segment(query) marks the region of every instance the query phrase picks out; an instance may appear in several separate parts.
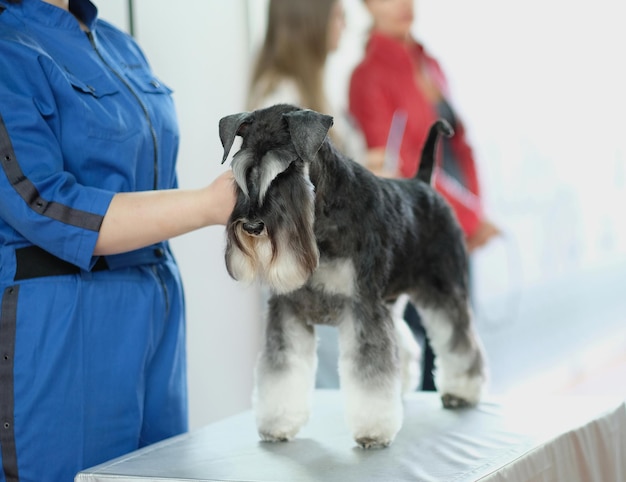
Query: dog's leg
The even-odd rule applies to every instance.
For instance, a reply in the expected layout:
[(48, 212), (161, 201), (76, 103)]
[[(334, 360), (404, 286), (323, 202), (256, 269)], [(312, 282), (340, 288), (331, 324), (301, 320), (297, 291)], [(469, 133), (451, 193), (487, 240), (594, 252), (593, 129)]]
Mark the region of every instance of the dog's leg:
[(270, 300), (265, 340), (256, 368), (256, 383), (253, 398), (258, 431), (263, 441), (289, 441), (308, 420), (317, 364), (316, 344), (314, 328), (295, 316), (292, 307), (280, 297), (275, 297)]
[(409, 299), (408, 295), (402, 294), (392, 305), (390, 311), (392, 314), (398, 345), (401, 381), (403, 394), (414, 392), (417, 388), (421, 379), (421, 349), (404, 317), (404, 313)]
[(475, 405), (479, 400), (486, 380), (485, 363), (482, 346), (474, 331), (471, 320), (471, 311), (467, 300), (459, 296), (449, 298), (438, 306), (429, 304), (425, 307), (419, 307), (422, 322), (431, 343), (435, 356), (435, 383), (445, 408), (453, 408), (470, 405)]
[(391, 316), (383, 304), (355, 302), (353, 310), (348, 310), (338, 326), (340, 348), (339, 371), (342, 389), (345, 398), (347, 422), (358, 445), (364, 448), (388, 446), (394, 439), (402, 424), (403, 410), (401, 399), (401, 385), (395, 327)]

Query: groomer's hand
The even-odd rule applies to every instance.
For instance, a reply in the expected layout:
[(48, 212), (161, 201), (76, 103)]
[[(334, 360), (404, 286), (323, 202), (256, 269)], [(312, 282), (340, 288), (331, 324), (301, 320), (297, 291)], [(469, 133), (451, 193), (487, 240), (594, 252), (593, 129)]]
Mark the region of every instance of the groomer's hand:
[(209, 212), (208, 225), (225, 225), (227, 222), (234, 207), (236, 199), (235, 181), (231, 170), (228, 170), (216, 178), (210, 185), (205, 188), (207, 200), (207, 205)]

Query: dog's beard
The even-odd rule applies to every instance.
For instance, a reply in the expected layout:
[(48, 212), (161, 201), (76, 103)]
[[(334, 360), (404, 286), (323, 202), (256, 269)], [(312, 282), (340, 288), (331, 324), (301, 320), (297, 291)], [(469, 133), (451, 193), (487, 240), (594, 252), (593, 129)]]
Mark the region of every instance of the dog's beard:
[(229, 234), (226, 252), (226, 263), (229, 274), (238, 281), (250, 283), (257, 280), (267, 285), (274, 293), (283, 294), (293, 291), (303, 286), (318, 266), (319, 258), (319, 252), (312, 232), (304, 233), (300, 236), (291, 236), (283, 230), (270, 235), (250, 236), (243, 229), (243, 223), (235, 222), (229, 229)]
[[(281, 158), (267, 154), (263, 159), (265, 163), (260, 168), (255, 165), (240, 175), (238, 203), (227, 229), (226, 265), (230, 275), (236, 280), (250, 283), (256, 280), (267, 285), (274, 293), (285, 294), (302, 287), (317, 268), (319, 261), (319, 253), (313, 229), (315, 220), (315, 198), (314, 187), (308, 176), (308, 165), (300, 165), (294, 162), (281, 163)], [(249, 218), (262, 222), (264, 227), (261, 233), (253, 236), (243, 228)], [(250, 178), (244, 189), (241, 184), (245, 175)], [(238, 165), (242, 163), (246, 158), (242, 156), (238, 160)]]

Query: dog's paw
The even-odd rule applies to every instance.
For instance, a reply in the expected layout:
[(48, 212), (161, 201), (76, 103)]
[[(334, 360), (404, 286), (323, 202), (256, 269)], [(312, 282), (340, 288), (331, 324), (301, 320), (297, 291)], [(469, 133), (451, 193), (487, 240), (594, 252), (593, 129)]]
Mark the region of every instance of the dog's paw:
[(342, 387), (345, 400), (345, 407), (346, 421), (356, 443), (362, 448), (385, 447), (391, 444), (402, 425), (403, 415), (403, 408), (399, 377), (397, 373), (384, 384), (377, 386), (369, 386), (351, 376), (351, 372), (347, 372), (342, 373)]
[(401, 427), (402, 419), (402, 409), (399, 403), (396, 407), (392, 406), (386, 407), (386, 411), (370, 412), (368, 416), (362, 412), (359, 420), (353, 420), (352, 427), (353, 435), (354, 439), (359, 446), (364, 449), (388, 447), (392, 443)]
[(441, 396), (442, 403), (445, 408), (450, 409), (463, 408), (468, 407), (474, 405), (467, 400), (460, 398), (455, 395), (446, 393)]
[(483, 390), (485, 382), (484, 376), (459, 376), (455, 377), (436, 377), (436, 384), (441, 397), (443, 406), (450, 409), (461, 408), (477, 405), (480, 400)]
[(285, 442), (293, 439), (298, 432), (308, 419), (308, 412), (302, 412), (298, 413), (284, 413), (280, 416), (257, 418), (257, 429), (261, 439), (267, 442)]
[(370, 449), (385, 448), (389, 446), (393, 440), (392, 439), (380, 438), (365, 436), (363, 437), (357, 437), (355, 440), (359, 447), (363, 449)]
[(265, 442), (275, 443), (280, 442), (287, 442), (291, 440), (295, 435), (295, 433), (289, 433), (291, 434), (283, 433), (269, 433), (259, 430), (259, 435), (262, 441)]

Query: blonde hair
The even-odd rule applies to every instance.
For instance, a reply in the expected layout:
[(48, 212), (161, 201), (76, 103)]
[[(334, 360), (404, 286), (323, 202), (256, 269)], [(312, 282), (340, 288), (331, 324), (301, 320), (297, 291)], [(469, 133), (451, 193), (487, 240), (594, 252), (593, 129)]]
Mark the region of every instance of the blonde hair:
[(256, 92), (261, 98), (269, 95), (283, 79), (290, 78), (298, 88), (302, 103), (301, 107), (308, 108), (325, 113), (328, 109), (323, 83), (324, 77), (324, 69), (328, 52), (328, 28), (331, 10), (337, 0), (270, 0), (269, 4), (267, 28), (264, 42), (258, 55), (252, 76), (250, 92)]

